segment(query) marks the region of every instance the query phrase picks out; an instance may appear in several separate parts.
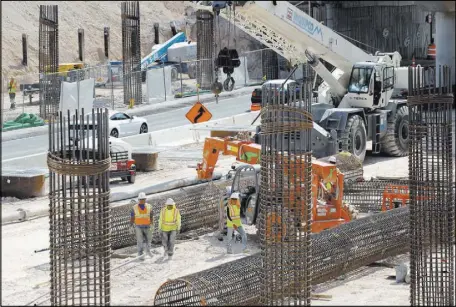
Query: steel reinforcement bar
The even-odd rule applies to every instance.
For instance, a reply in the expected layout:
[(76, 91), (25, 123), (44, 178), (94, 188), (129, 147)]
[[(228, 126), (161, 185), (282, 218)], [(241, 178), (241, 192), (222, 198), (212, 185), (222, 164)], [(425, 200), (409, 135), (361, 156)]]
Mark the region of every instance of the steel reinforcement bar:
[[(455, 246), (455, 204), (452, 184), (454, 180), (453, 167), (454, 162), (452, 132), (453, 127), (452, 114), (453, 95), (451, 91), (451, 73), (449, 67), (444, 66), (434, 69), (427, 67), (422, 72), (409, 69), (409, 91), (408, 104), (410, 112), (409, 126), (410, 134), (409, 161), (410, 193), (410, 248), (411, 306), (455, 306)], [(433, 87), (427, 86), (424, 90), (421, 85), (423, 80), (436, 80)], [(438, 82), (439, 88), (434, 86)]]
[[(408, 244), (409, 238), (409, 207), (403, 207), (353, 221), (311, 236), (312, 248), (312, 257), (310, 262), (311, 276), (311, 284), (316, 285), (376, 261), (407, 252), (409, 248)], [(187, 306), (260, 305), (262, 261), (260, 255), (256, 254), (203, 271), (165, 282), (157, 291), (154, 300), (154, 305), (163, 306)]]
[[(161, 240), (158, 229), (158, 223), (159, 213), (165, 202), (168, 197), (173, 198), (182, 215), (181, 233), (202, 228), (214, 229), (218, 226), (219, 220), (219, 205), (226, 186), (231, 186), (233, 180), (223, 180), (221, 181), (211, 182), (183, 188), (153, 195), (147, 198), (147, 202), (152, 205), (154, 214), (154, 223), (153, 242), (158, 244)], [(136, 237), (129, 232), (130, 224), (130, 212), (132, 204), (117, 205), (111, 209), (111, 245), (112, 249), (117, 249), (134, 245), (136, 244)], [(252, 180), (248, 177), (242, 180)]]
[[(197, 59), (196, 76), (197, 82), (202, 90), (207, 90), (211, 89), (214, 71), (213, 67), (214, 49), (215, 40), (214, 39), (214, 15), (206, 11), (199, 10), (196, 12), (197, 44)], [(219, 50), (222, 47), (218, 46)]]
[(122, 36), (123, 71), (124, 104), (128, 105), (133, 104), (142, 104), (142, 95), (141, 70), (140, 66), (141, 60), (140, 22), (140, 12), (139, 1), (127, 1), (121, 3)]
[(310, 305), (310, 238), (312, 166), (311, 162), (312, 148), (311, 142), (312, 118), (310, 111), (311, 107), (311, 82), (306, 82), (298, 87), (298, 93), (295, 84), (287, 85), (282, 93), (277, 96), (277, 89), (273, 86), (262, 86), (261, 139), (261, 168), (259, 214), (257, 225), (259, 232), (262, 259), (261, 304), (266, 305), (283, 304), (303, 306)]
[(51, 305), (110, 305), (110, 239), (109, 172), (110, 164), (108, 122), (108, 110), (93, 109), (89, 114), (84, 114), (84, 108), (80, 114), (76, 111), (74, 115), (59, 113), (58, 120), (51, 119), (49, 126), (49, 148), (47, 162), (50, 173), (49, 181), (50, 189), (49, 195), (50, 205), (49, 215), (50, 219), (50, 267), (51, 285), (50, 289)]
[(40, 117), (44, 119), (49, 119), (57, 115), (59, 107), (60, 97), (60, 79), (58, 75), (59, 59), (59, 47), (58, 24), (58, 5), (40, 5), (39, 26), (39, 67), (40, 77), (39, 81), (40, 87)]
[[(344, 182), (344, 201), (355, 206), (358, 211), (363, 213), (374, 212), (380, 212), (382, 209), (382, 199), (385, 189), (389, 186), (409, 186), (409, 180), (397, 180), (393, 179), (385, 180), (373, 179), (368, 181), (354, 182)], [(407, 206), (410, 201), (406, 201)]]

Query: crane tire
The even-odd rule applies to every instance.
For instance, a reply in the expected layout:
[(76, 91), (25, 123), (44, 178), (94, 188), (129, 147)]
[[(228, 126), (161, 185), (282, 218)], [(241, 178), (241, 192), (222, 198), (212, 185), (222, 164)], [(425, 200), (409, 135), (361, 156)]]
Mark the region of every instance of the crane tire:
[(387, 124), (387, 131), (385, 135), (380, 139), (381, 145), (381, 152), (382, 152), (390, 156), (399, 157), (406, 156), (408, 155), (409, 139), (409, 112), (408, 107), (404, 105), (397, 109), (396, 113), (394, 116), (393, 121)]
[(349, 117), (344, 131), (341, 135), (342, 149), (344, 151), (348, 151), (356, 157), (362, 162), (364, 161), (366, 153), (367, 134), (364, 121), (362, 117), (356, 114)]

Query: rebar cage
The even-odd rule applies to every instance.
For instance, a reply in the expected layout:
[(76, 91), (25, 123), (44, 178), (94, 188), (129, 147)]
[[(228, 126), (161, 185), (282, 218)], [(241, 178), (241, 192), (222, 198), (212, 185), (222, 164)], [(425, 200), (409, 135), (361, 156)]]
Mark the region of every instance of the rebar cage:
[[(214, 37), (214, 15), (208, 12), (199, 10), (196, 13), (197, 42), (197, 56), (198, 64), (196, 67), (196, 76), (197, 82), (202, 90), (210, 90), (212, 85), (214, 71), (213, 67), (214, 51), (215, 53), (214, 46), (215, 42)], [(200, 61), (205, 59), (211, 59), (208, 61)]]
[[(344, 202), (348, 203), (356, 207), (357, 210), (362, 213), (377, 212), (382, 211), (382, 201), (384, 194), (388, 187), (395, 186), (409, 186), (409, 180), (399, 179), (380, 180), (375, 178), (367, 181), (354, 181), (344, 182)], [(404, 205), (408, 205), (411, 201), (407, 200)]]
[(50, 251), (51, 283), (50, 295), (52, 305), (110, 305), (110, 237), (109, 170), (110, 164), (108, 122), (108, 110), (95, 109), (87, 115), (82, 108), (81, 114), (77, 111), (73, 114), (60, 112), (57, 120), (52, 119), (49, 125), (49, 150), (47, 160), (50, 176), (49, 180), (50, 188), (49, 196), (50, 202)]
[(121, 5), (122, 29), (122, 43), (123, 67), (124, 104), (126, 105), (142, 103), (142, 89), (141, 58), (140, 24), (140, 18), (139, 1), (134, 1), (130, 2), (122, 2)]
[[(321, 283), (376, 261), (404, 253), (408, 251), (409, 229), (408, 217), (409, 213), (409, 207), (403, 207), (356, 220), (316, 234), (311, 234), (312, 257), (309, 263), (313, 285)], [(235, 305), (242, 306), (263, 305), (261, 300), (262, 276), (263, 267), (261, 252), (254, 255), (223, 264), (216, 267), (172, 280), (163, 283), (157, 291), (154, 300), (154, 305), (163, 306), (220, 306)], [(285, 278), (283, 287), (289, 287), (293, 280)], [(303, 290), (305, 291), (307, 284), (305, 284)]]
[(264, 305), (310, 305), (310, 237), (311, 203), (311, 134), (312, 124), (310, 92), (312, 87), (309, 81), (300, 85), (293, 83), (286, 85), (270, 85), (262, 87), (261, 140), (262, 147), (261, 154), (260, 209), (257, 223), (260, 235), (262, 264), (261, 287), (262, 298), (260, 302)]
[[(453, 95), (451, 91), (451, 75), (450, 68), (446, 66), (441, 66), (434, 68), (425, 66), (424, 71), (409, 69), (409, 93), (408, 102), (410, 117), (409, 173), (410, 181), (410, 247), (411, 305), (416, 306), (455, 306), (454, 278), (455, 256), (455, 206), (453, 186), (454, 174), (453, 175), (452, 131), (453, 127), (452, 114)], [(435, 80), (434, 84), (423, 85), (423, 80)]]
[(39, 28), (39, 69), (40, 75), (39, 82), (40, 90), (39, 94), (40, 104), (40, 118), (47, 119), (56, 116), (59, 109), (60, 95), (60, 80), (57, 75), (59, 63), (59, 48), (58, 25), (58, 5), (40, 5)]

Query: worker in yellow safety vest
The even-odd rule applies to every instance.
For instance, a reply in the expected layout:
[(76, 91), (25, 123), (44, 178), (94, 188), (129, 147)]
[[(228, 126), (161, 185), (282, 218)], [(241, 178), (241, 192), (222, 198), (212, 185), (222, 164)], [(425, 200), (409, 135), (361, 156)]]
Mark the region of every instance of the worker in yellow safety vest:
[(10, 107), (11, 109), (15, 109), (15, 99), (17, 87), (17, 83), (15, 79), (13, 78), (11, 78), (9, 83), (8, 84), (8, 90), (10, 101)]
[(162, 244), (164, 248), (164, 258), (167, 254), (170, 260), (173, 256), (174, 250), (174, 246), (176, 235), (180, 232), (181, 226), (181, 216), (179, 211), (176, 207), (174, 200), (170, 198), (168, 198), (165, 203), (165, 206), (161, 209), (159, 221), (159, 228), (162, 233)]
[[(145, 251), (148, 256), (153, 257), (150, 250), (153, 231), (153, 213), (152, 206), (146, 202), (146, 195), (144, 192), (140, 192), (138, 196), (138, 203), (133, 206), (130, 214), (131, 234), (136, 234), (138, 252), (138, 256), (143, 256), (144, 246), (145, 244)], [(143, 260), (144, 256), (140, 259)]]
[(233, 254), (232, 247), (232, 243), (234, 230), (237, 230), (241, 236), (241, 240), (243, 248), (243, 252), (248, 252), (247, 247), (247, 237), (243, 225), (242, 225), (240, 213), (241, 213), (241, 207), (239, 197), (240, 199), (238, 191), (231, 194), (230, 199), (228, 203), (226, 214), (227, 214), (227, 221), (226, 219), (227, 227), (227, 254)]

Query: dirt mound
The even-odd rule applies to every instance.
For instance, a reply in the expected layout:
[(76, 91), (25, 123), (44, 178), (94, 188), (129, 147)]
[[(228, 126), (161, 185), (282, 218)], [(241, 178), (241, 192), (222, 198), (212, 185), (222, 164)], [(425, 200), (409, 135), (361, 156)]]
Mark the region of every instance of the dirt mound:
[[(38, 72), (38, 43), (39, 21), (39, 4), (59, 4), (59, 63), (76, 62), (78, 55), (77, 32), (79, 27), (85, 30), (85, 62), (92, 64), (100, 63), (103, 56), (103, 30), (105, 26), (109, 26), (111, 30), (110, 51), (111, 59), (121, 59), (122, 55), (121, 42), (122, 35), (121, 30), (121, 1), (41, 1), (37, 2), (31, 1), (2, 1), (1, 5), (2, 15), (2, 76), (19, 75)], [(150, 52), (154, 42), (153, 24), (156, 22), (160, 23), (160, 44), (173, 36), (168, 22), (173, 21), (184, 21), (184, 1), (140, 1), (141, 25), (141, 52), (143, 57)], [(21, 38), (23, 33), (28, 34), (28, 67), (24, 68), (21, 63), (22, 59), (22, 42)]]

